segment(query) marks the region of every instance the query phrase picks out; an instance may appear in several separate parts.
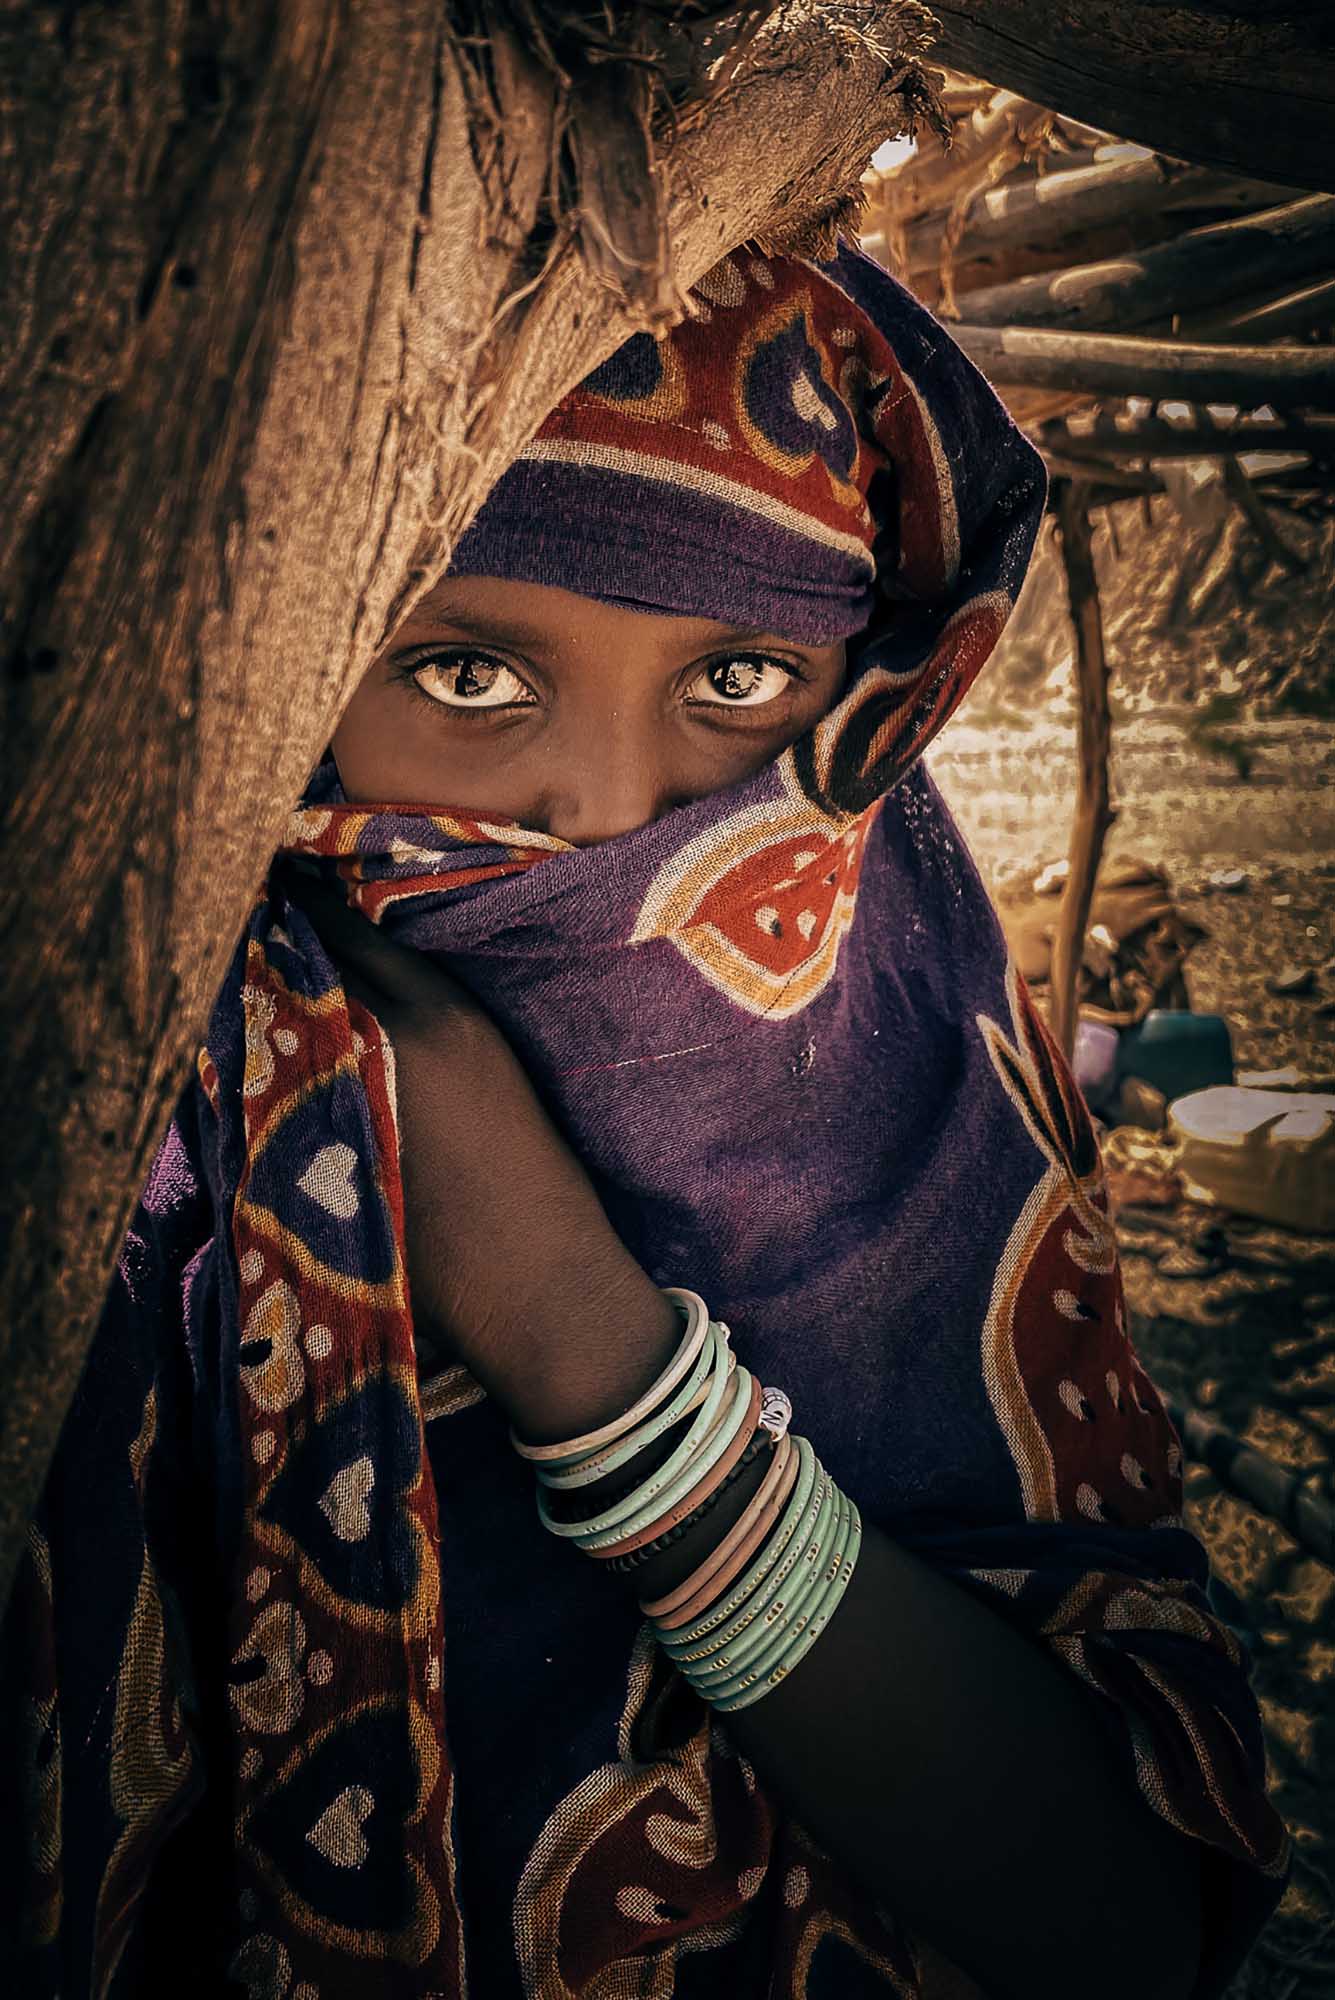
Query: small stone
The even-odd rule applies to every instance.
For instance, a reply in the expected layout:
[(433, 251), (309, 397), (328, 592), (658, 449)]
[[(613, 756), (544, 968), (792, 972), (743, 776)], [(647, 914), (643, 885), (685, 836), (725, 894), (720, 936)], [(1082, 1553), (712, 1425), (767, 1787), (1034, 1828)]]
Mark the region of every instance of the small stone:
[(1241, 893), (1248, 888), (1248, 876), (1242, 868), (1232, 867), (1216, 870), (1207, 877), (1207, 888), (1224, 893)]
[(1316, 976), (1314, 968), (1290, 963), (1267, 981), (1268, 990), (1274, 995), (1284, 997), (1300, 997), (1310, 992), (1315, 984)]
[(1289, 893), (1274, 894), (1271, 899), (1272, 907), (1279, 909), (1288, 908), (1293, 904), (1293, 896)]
[(1220, 1383), (1215, 1378), (1203, 1378), (1197, 1383), (1195, 1397), (1197, 1404), (1203, 1408), (1213, 1407), (1218, 1402), (1220, 1393)]

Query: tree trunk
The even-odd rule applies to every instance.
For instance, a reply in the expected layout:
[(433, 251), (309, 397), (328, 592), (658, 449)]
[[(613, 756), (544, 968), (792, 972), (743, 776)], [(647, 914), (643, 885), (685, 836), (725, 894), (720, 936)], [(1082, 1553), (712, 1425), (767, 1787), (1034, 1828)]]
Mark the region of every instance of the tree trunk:
[(0, 1596), (150, 1159), (192, 1063), (218, 983), (290, 807), (362, 672), (414, 597), (433, 584), (489, 487), (558, 398), (638, 326), (662, 324), (684, 288), (742, 239), (791, 240), (855, 185), (871, 151), (924, 107), (922, 10), (888, 3), (852, 33), (840, 8), (776, 13), (719, 88), (680, 91), (651, 133), (643, 66), (590, 67), (588, 102), (489, 26), (504, 9), (427, 0), (233, 0), (167, 10), (106, 0), (59, 10), (32, 3), (10, 9), (0, 39), (0, 103), (12, 142), (0, 163), (6, 411), (0, 439), (0, 651), (5, 663), (0, 1105), (11, 1191), (0, 1240)]
[(942, 31), (936, 52), (942, 61), (1134, 141), (1203, 164), (1292, 185), (1335, 192), (1335, 39), (1331, 36), (1328, 9), (1309, 0), (1070, 0), (1058, 10), (1043, 0), (932, 0)]

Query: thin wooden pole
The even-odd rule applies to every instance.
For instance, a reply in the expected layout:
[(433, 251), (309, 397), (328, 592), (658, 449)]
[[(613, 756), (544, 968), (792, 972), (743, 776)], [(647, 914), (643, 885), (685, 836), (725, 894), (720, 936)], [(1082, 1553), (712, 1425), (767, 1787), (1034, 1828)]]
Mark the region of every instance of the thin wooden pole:
[(1088, 487), (1084, 482), (1061, 479), (1054, 482), (1057, 519), (1075, 641), (1076, 682), (1078, 701), (1078, 788), (1069, 849), (1069, 870), (1053, 942), (1051, 974), (1051, 1021), (1054, 1033), (1068, 1058), (1073, 1052), (1077, 1014), (1076, 979), (1105, 839), (1116, 813), (1110, 801), (1111, 717), (1108, 698), (1108, 670), (1097, 578), (1093, 560)]

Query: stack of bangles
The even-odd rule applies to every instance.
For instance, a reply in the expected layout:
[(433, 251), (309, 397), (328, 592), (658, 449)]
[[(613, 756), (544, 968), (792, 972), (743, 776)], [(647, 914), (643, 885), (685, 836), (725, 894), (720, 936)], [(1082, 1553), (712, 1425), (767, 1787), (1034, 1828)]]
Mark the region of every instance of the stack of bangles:
[[(680, 1538), (711, 1509), (744, 1467), (763, 1452), (770, 1456), (765, 1474), (745, 1510), (694, 1572), (665, 1596), (641, 1604), (668, 1656), (698, 1692), (722, 1712), (746, 1707), (763, 1697), (804, 1657), (828, 1624), (852, 1577), (862, 1537), (859, 1510), (822, 1468), (808, 1440), (790, 1435), (791, 1406), (782, 1391), (764, 1388), (732, 1355), (728, 1326), (710, 1319), (706, 1304), (692, 1291), (665, 1287), (685, 1322), (683, 1339), (661, 1376), (630, 1409), (600, 1429), (575, 1440), (535, 1446), (510, 1433), (514, 1448), (536, 1467), (539, 1515), (549, 1530), (618, 1570), (632, 1570)], [(579, 1517), (580, 1491), (620, 1470), (624, 1480), (602, 1488), (597, 1515)], [(648, 1451), (652, 1470), (635, 1464)]]

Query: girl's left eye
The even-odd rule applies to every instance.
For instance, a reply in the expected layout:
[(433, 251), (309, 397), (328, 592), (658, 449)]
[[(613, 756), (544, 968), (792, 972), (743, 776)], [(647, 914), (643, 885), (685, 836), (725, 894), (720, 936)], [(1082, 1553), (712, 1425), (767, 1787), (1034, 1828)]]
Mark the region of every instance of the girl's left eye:
[(705, 705), (737, 707), (761, 706), (787, 691), (801, 678), (796, 669), (773, 658), (761, 655), (741, 655), (712, 661), (690, 686), (687, 698), (690, 702)]

